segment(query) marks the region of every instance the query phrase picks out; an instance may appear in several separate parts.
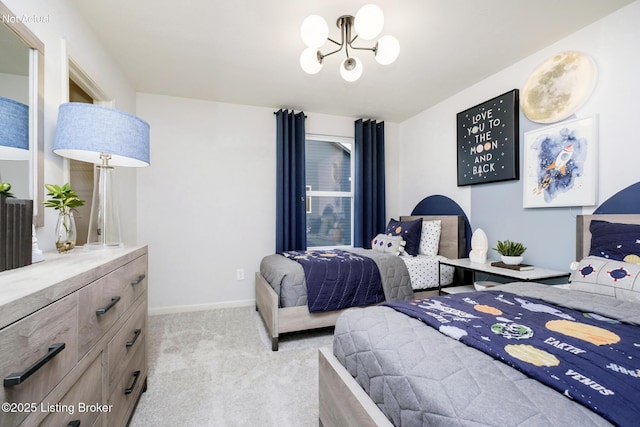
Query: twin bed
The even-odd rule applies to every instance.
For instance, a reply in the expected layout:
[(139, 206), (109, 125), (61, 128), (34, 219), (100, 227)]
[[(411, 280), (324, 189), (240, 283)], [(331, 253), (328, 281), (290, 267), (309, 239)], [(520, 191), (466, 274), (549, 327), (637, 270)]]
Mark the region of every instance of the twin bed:
[[(458, 304), (470, 303), (468, 311), (455, 311), (452, 299), (429, 298), (416, 304), (441, 326), (436, 329), (387, 305), (348, 310), (336, 320), (333, 351), (321, 349), (319, 355), (319, 419), (323, 426), (411, 426), (434, 425), (567, 426), (632, 425), (637, 422), (640, 410), (637, 398), (640, 391), (640, 264), (630, 258), (623, 262), (588, 256), (591, 250), (608, 257), (605, 246), (615, 241), (590, 234), (591, 221), (606, 221), (620, 227), (610, 227), (607, 223), (593, 222), (606, 232), (611, 230), (624, 238), (632, 236), (622, 224), (640, 224), (640, 215), (590, 215), (577, 217), (577, 260), (581, 260), (569, 289), (533, 283), (510, 283), (485, 291), (462, 295)], [(465, 343), (473, 335), (449, 326), (479, 320), (488, 316), (489, 328), (477, 341), (480, 348), (488, 341), (505, 340), (504, 352), (493, 356)], [(615, 361), (608, 355), (603, 355), (607, 380), (600, 380), (568, 363), (582, 363), (600, 350), (609, 351), (622, 361)], [(528, 329), (525, 314), (542, 319), (541, 329)], [(537, 347), (527, 344), (534, 335), (544, 340)], [(541, 373), (547, 376), (543, 381), (529, 377)], [(510, 305), (516, 308), (515, 314), (506, 314)], [(640, 240), (635, 237), (629, 243), (639, 245)], [(625, 333), (613, 328), (628, 328)]]
[[(345, 310), (337, 310), (321, 312), (309, 312), (304, 271), (298, 263), (279, 255), (271, 255), (264, 258), (261, 263), (260, 271), (255, 273), (256, 308), (259, 312), (263, 320), (274, 351), (278, 350), (278, 341), (280, 334), (334, 326), (337, 318)], [(436, 256), (400, 257), (390, 254), (361, 249), (349, 249), (357, 254), (373, 258), (381, 268), (386, 301), (394, 301), (412, 299), (417, 294), (438, 288), (438, 259), (464, 257), (466, 248), (464, 217), (459, 216), (406, 216), (399, 219), (403, 221), (414, 221), (421, 218), (423, 222), (436, 222), (440, 224)], [(445, 271), (443, 275), (449, 282), (453, 280), (453, 269)]]

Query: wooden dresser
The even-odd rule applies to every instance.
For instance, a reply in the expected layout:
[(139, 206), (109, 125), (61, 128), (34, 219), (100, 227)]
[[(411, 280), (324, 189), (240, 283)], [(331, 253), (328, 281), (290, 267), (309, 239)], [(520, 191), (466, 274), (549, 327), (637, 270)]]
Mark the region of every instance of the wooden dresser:
[(0, 426), (83, 426), (115, 427), (127, 424), (141, 394), (146, 389), (147, 367), (146, 330), (147, 308), (147, 246), (100, 250), (77, 250), (66, 255), (47, 254), (44, 262), (0, 273), (0, 374), (4, 381), (0, 396)]

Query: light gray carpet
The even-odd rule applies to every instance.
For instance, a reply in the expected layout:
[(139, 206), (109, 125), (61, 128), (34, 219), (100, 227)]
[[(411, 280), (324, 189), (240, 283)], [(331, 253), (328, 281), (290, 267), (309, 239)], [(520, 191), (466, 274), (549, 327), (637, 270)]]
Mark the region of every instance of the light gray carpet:
[(279, 352), (273, 352), (261, 319), (253, 307), (244, 307), (152, 316), (149, 317), (147, 342), (149, 367), (148, 388), (141, 398), (130, 424), (131, 427), (150, 426), (294, 426), (318, 426), (318, 348), (331, 346), (332, 330), (293, 335), (281, 338)]

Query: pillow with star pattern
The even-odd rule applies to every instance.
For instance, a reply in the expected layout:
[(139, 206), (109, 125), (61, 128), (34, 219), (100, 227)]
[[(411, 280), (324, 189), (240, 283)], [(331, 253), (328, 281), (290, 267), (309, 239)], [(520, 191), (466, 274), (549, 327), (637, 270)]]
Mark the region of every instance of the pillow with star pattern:
[(640, 263), (640, 225), (632, 224), (613, 223), (600, 220), (592, 220), (589, 227), (591, 235), (590, 256), (595, 256), (632, 263)]

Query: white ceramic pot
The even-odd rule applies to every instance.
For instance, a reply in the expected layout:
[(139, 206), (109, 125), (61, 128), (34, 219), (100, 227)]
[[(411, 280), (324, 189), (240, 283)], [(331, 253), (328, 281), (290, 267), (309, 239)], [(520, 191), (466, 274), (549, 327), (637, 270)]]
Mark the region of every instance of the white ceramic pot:
[(517, 265), (521, 264), (523, 260), (523, 256), (507, 256), (501, 255), (501, 259), (504, 264), (511, 265)]

